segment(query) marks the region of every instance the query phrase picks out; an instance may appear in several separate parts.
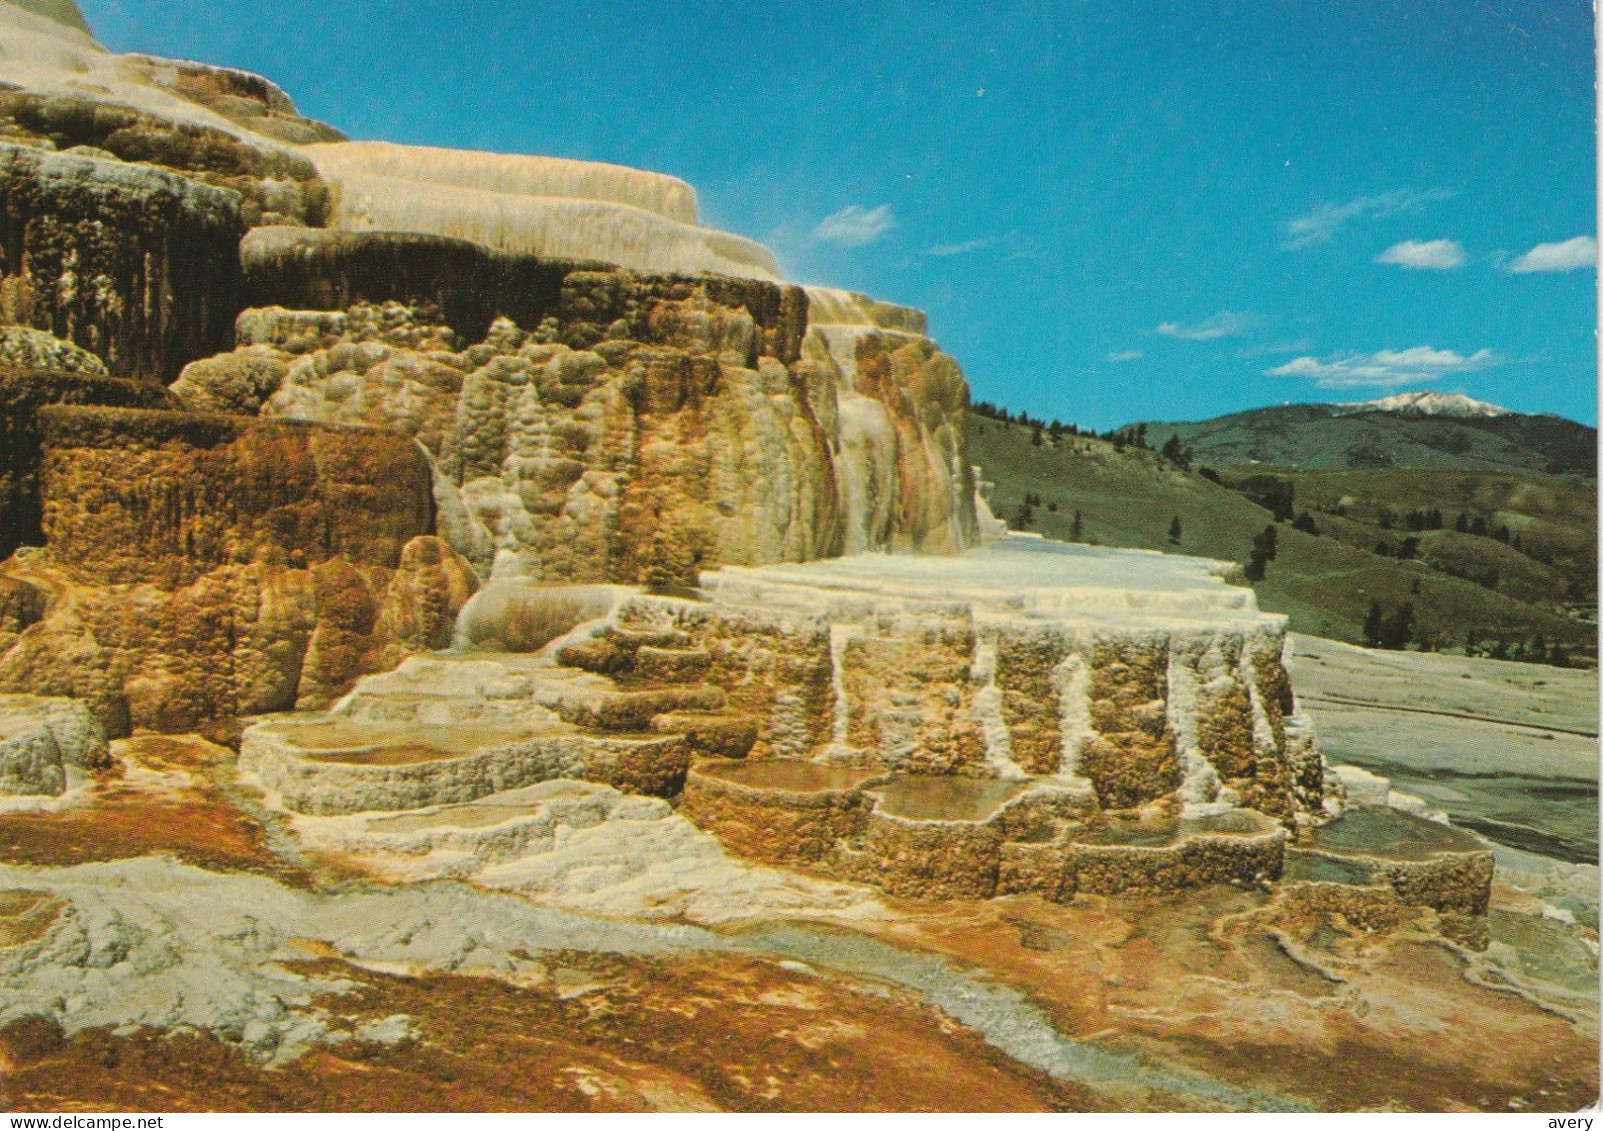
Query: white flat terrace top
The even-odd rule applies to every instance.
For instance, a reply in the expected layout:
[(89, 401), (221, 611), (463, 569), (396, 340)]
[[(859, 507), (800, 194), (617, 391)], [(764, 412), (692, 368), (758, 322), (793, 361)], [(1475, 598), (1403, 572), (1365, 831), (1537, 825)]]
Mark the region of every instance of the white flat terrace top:
[(1054, 617), (1160, 618), (1199, 621), (1234, 619), (1268, 622), (1279, 618), (1259, 612), (1252, 589), (1226, 583), (1222, 575), (1234, 568), (1231, 563), (1141, 550), (1124, 550), (1058, 542), (1017, 534), (955, 556), (869, 553), (792, 565), (725, 568), (702, 575), (702, 587), (719, 598), (742, 604), (807, 604), (809, 591), (818, 603), (852, 596), (896, 598), (931, 603), (954, 602), (972, 605), (976, 611)]

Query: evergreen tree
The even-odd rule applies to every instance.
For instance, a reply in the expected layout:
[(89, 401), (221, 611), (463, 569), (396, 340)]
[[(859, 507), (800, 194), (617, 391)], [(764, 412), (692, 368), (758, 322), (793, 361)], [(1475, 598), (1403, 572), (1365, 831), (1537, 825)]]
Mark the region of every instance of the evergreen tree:
[(1179, 516), (1174, 516), (1170, 525), (1168, 535), (1168, 539), (1172, 544), (1179, 545), (1181, 541), (1182, 533), (1182, 523)]
[(1405, 602), (1392, 615), (1385, 618), (1382, 624), (1380, 642), (1381, 647), (1396, 650), (1404, 650), (1412, 638), (1414, 607), (1411, 602)]
[(1073, 542), (1079, 542), (1083, 541), (1083, 524), (1081, 512), (1076, 510), (1074, 514), (1070, 529), (1069, 540)]
[(1383, 622), (1383, 612), (1379, 601), (1373, 600), (1363, 623), (1363, 635), (1367, 646), (1374, 647), (1379, 646), (1381, 637)]

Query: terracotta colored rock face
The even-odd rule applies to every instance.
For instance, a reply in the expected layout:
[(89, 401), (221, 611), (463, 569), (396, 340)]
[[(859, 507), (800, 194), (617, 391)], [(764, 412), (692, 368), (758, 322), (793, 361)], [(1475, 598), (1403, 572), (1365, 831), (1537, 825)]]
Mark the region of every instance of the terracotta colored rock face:
[(947, 623), (938, 622), (915, 634), (901, 637), (867, 635), (847, 641), (842, 661), (841, 684), (849, 707), (847, 739), (855, 747), (876, 751), (879, 763), (906, 773), (948, 773), (985, 772), (985, 747), (973, 713), (973, 687), (969, 678), (975, 641), (971, 619), (955, 618)]
[(997, 648), (996, 683), (1001, 688), (1003, 717), (1007, 720), (1014, 760), (1029, 773), (1041, 775), (1057, 772), (1063, 755), (1057, 671), (1073, 650), (1073, 640), (1062, 633), (1036, 629), (1000, 632)]
[(171, 381), (187, 361), (216, 352), (228, 345), (232, 321), (240, 305), (238, 242), (244, 230), (239, 195), (147, 166), (12, 146), (0, 146), (0, 210), (7, 220), (0, 238), (0, 305), (7, 320), (44, 330), (98, 354), (115, 374)]
[(1168, 640), (1150, 642), (1139, 640), (1099, 640), (1091, 652), (1091, 719), (1098, 734), (1080, 755), (1081, 771), (1092, 780), (1105, 804), (1115, 808), (1129, 807), (1161, 797), (1179, 786), (1180, 772), (1174, 738), (1169, 725), (1167, 705)]
[(264, 563), (222, 566), (170, 589), (146, 583), (77, 584), (67, 572), (36, 560), (37, 554), (8, 564), (0, 578), (15, 588), (52, 593), (52, 604), (17, 632), (0, 632), (0, 690), (69, 696), (83, 701), (113, 736), (137, 726), (171, 733), (208, 727), (226, 732), (231, 719), (244, 715), (327, 705), (362, 674), (388, 670), (409, 654), (448, 646), (456, 614), (477, 586), (471, 571), (436, 538), (414, 537), (401, 549), (396, 566), (356, 565), (335, 557), (309, 570)]
[(259, 560), (300, 567), (342, 557), (357, 565), (396, 568), (406, 542), (433, 529), (428, 463), (409, 439), (392, 433), (197, 414), (51, 406), (40, 411), (44, 456), (41, 468), (44, 533), (53, 559), (82, 579), (102, 583), (150, 582), (167, 588), (191, 584), (211, 568)]
[[(47, 405), (17, 416), (34, 428), (45, 553), (32, 552), (8, 564), (0, 589), (0, 689), (81, 698), (113, 735), (138, 726), (168, 732), (210, 727), (224, 734), (238, 715), (325, 705), (363, 674), (386, 670), (412, 653), (449, 646), (457, 613), (478, 586), (471, 568), (433, 535), (428, 462), (412, 441), (400, 434), (228, 416), (77, 405)], [(14, 380), (19, 406), (55, 392), (111, 399), (128, 392), (125, 381)], [(161, 396), (159, 387), (129, 387)]]
[(158, 386), (79, 374), (0, 368), (0, 559), (10, 555), (18, 546), (43, 544), (39, 472), (42, 461), (38, 409), (50, 404), (82, 404), (161, 409), (169, 404), (166, 392)]

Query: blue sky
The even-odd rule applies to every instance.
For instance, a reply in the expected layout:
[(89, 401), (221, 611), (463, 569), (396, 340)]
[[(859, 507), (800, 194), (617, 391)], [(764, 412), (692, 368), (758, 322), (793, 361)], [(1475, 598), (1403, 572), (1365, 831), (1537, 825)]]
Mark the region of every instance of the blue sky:
[(1193, 419), (1282, 401), (1361, 400), (1419, 388), (1457, 391), (1514, 408), (1596, 422), (1594, 55), (1590, 5), (1580, 0), (1069, 0), (976, 4), (962, 20), (929, 3), (633, 3), (213, 0), (80, 0), (106, 45), (246, 67), (279, 81), (305, 111), (359, 137), (603, 160), (671, 172), (697, 186), (704, 221), (768, 242), (792, 279), (851, 287), (928, 310), (934, 337), (965, 366), (975, 397), (1099, 428), (1144, 418)]

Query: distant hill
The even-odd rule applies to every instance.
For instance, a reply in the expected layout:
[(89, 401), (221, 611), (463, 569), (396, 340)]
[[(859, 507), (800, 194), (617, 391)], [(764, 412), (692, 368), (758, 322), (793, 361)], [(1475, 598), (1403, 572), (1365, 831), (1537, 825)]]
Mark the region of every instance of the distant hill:
[(1596, 476), (1597, 430), (1555, 415), (1523, 415), (1453, 394), (1413, 393), (1357, 404), (1291, 404), (1235, 413), (1199, 422), (1145, 422), (1146, 438), (1155, 449), (1174, 436), (1192, 450), (1195, 463), (1217, 468), (1255, 464), (1309, 470), (1417, 469), (1536, 472), (1546, 474)]
[[(1368, 611), (1376, 601), (1388, 612), (1409, 603), (1414, 609), (1415, 639), (1458, 653), (1473, 641), (1478, 655), (1506, 644), (1508, 656), (1540, 635), (1546, 646), (1561, 642), (1574, 663), (1587, 663), (1596, 650), (1596, 490), (1588, 480), (1523, 471), (1287, 471), (1234, 467), (1211, 479), (1195, 463), (1189, 471), (1153, 450), (1084, 435), (1049, 436), (1044, 429), (970, 415), (970, 455), (982, 471), (994, 512), (1016, 528), (1022, 524), (1051, 538), (1219, 558), (1247, 565), (1256, 537), (1273, 524), (1279, 550), (1255, 588), (1262, 608), (1289, 614), (1295, 631), (1363, 644)], [(1251, 496), (1252, 478), (1277, 481), (1298, 522), (1281, 521)], [(1327, 423), (1310, 405), (1277, 410)], [(1160, 446), (1170, 433), (1149, 426), (1148, 441)]]

